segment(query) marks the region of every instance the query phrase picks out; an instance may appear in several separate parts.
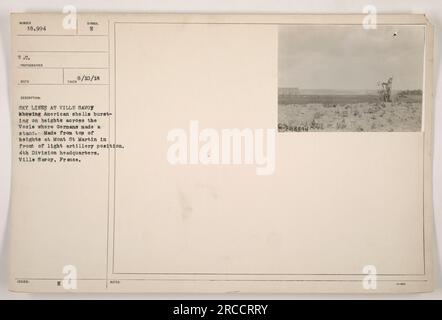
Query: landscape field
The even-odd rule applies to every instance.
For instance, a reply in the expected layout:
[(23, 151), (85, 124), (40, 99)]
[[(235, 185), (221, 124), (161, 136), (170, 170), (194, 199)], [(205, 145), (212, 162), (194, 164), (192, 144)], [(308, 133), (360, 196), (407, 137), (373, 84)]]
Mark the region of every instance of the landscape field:
[(350, 94), (328, 95), (280, 95), (278, 99), (278, 132), (332, 131), (362, 132), (366, 131), (393, 132), (420, 131), (422, 116), (422, 94), (397, 94), (393, 97), (392, 102), (383, 102), (377, 94)]

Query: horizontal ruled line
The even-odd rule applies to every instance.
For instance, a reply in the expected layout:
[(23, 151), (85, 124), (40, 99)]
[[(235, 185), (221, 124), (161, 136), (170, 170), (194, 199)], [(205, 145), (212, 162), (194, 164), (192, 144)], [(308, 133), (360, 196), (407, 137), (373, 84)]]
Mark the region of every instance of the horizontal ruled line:
[(110, 69), (107, 67), (36, 67), (28, 66), (30, 67), (23, 66), (19, 66), (16, 68), (21, 69), (101, 69), (99, 70)]
[(69, 36), (79, 37), (84, 36), (103, 37), (108, 37), (108, 35), (106, 34), (102, 35), (94, 34), (65, 34), (61, 35), (55, 34), (18, 34), (15, 36), (56, 36), (60, 37)]
[(58, 86), (62, 85), (75, 86), (86, 86), (99, 85), (108, 86), (109, 84), (88, 83), (80, 84), (76, 84), (62, 83), (58, 84), (54, 83), (41, 83), (27, 84), (19, 83), (16, 85), (24, 86), (41, 85), (54, 85)]
[(68, 50), (64, 51), (60, 51), (42, 50), (19, 50), (16, 52), (23, 53), (108, 53), (108, 51), (70, 51)]

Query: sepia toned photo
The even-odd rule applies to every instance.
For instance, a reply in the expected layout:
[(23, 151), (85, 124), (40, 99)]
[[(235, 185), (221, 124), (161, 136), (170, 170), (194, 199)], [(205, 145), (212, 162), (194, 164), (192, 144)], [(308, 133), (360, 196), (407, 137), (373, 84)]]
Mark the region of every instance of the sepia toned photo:
[[(8, 215), (9, 251), (4, 287), (15, 293), (51, 293), (248, 294), (397, 294), (430, 292), (434, 288), (433, 193), (433, 120), (433, 61), (433, 26), (424, 14), (376, 15), (377, 29), (363, 29), (364, 14), (199, 14), (115, 13), (79, 13), (74, 22), (78, 29), (66, 28), (66, 14), (59, 12), (11, 13), (9, 61), (3, 70), (10, 70), (9, 88), (10, 134), (8, 169), (10, 169)], [(182, 307), (175, 314), (186, 314)]]
[(278, 132), (332, 131), (365, 132), (412, 132), (421, 131), (424, 48), (424, 26), (392, 26), (380, 25), (375, 29), (365, 29), (361, 26), (329, 25), (321, 25), (315, 26), (300, 25), (279, 27), (278, 62)]

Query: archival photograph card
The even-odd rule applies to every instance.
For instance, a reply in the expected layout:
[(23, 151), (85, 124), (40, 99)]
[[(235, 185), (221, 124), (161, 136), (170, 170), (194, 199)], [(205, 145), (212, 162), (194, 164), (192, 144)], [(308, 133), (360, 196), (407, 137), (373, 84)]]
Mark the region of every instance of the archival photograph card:
[(432, 255), (432, 72), (433, 28), (424, 15), (379, 15), (376, 22), (368, 25), (364, 15), (252, 15), (12, 13), (11, 18), (12, 42), (11, 65), (12, 163), (10, 291), (23, 292), (71, 292), (322, 293), (390, 293), (431, 291), (433, 286)]

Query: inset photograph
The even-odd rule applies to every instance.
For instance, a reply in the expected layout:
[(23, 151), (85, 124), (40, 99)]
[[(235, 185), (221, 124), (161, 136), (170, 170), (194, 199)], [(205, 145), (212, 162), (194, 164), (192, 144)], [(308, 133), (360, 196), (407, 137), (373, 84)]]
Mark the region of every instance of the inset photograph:
[(338, 131), (359, 132), (412, 132), (421, 131), (422, 115), (423, 80), (425, 29), (421, 26), (394, 26), (378, 25), (376, 29), (365, 29), (361, 26), (335, 25), (318, 25), (283, 26), (279, 28), (278, 45), (278, 132)]

